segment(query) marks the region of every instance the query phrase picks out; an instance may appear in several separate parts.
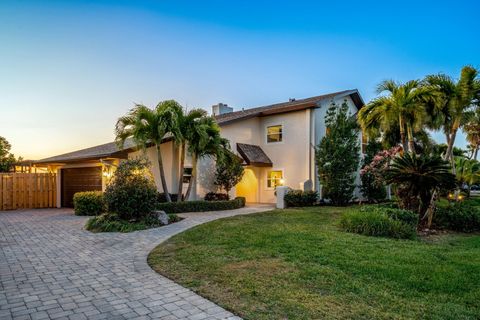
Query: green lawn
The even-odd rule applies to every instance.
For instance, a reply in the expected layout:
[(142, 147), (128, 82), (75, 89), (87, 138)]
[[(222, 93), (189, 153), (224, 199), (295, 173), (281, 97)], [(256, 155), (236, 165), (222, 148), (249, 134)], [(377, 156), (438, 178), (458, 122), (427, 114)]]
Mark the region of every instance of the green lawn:
[(178, 282), (246, 319), (391, 319), (480, 319), (480, 235), (449, 235), (423, 240), (395, 240), (362, 236), (341, 232), (336, 225), (343, 208), (319, 207), (307, 209), (277, 210), (265, 213), (223, 219), (199, 226), (176, 236), (158, 247), (150, 255), (148, 261), (156, 271)]

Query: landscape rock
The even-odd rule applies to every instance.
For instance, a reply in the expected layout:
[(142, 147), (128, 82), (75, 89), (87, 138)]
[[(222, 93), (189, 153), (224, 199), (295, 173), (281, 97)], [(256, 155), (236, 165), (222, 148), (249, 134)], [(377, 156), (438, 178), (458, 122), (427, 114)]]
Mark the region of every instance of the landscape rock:
[(169, 223), (169, 217), (166, 213), (165, 211), (161, 210), (157, 210), (153, 212), (154, 214), (160, 222), (161, 224), (166, 225)]

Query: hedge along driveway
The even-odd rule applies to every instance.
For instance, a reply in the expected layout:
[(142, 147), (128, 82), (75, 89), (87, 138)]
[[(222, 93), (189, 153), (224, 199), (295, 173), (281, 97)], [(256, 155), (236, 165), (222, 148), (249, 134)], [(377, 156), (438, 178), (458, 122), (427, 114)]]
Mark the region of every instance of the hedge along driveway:
[(24, 318), (29, 319), (67, 318), (74, 319), (130, 319), (134, 318), (165, 319), (239, 319), (234, 315), (191, 291), (156, 273), (147, 264), (147, 255), (155, 246), (173, 235), (200, 224), (221, 218), (270, 210), (270, 207), (247, 207), (236, 210), (187, 214), (181, 214), (185, 219), (177, 223), (158, 228), (129, 233), (109, 233), (95, 234), (83, 229), (87, 217), (74, 216), (71, 210), (60, 209), (34, 210), (11, 212), (0, 212), (0, 298), (0, 319)]

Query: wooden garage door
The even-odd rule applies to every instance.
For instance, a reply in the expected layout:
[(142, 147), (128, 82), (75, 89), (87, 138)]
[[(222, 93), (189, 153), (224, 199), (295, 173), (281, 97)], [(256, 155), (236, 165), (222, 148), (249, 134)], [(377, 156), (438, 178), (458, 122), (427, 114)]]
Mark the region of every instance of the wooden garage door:
[(73, 195), (78, 192), (87, 191), (102, 191), (102, 174), (101, 167), (86, 167), (84, 168), (80, 168), (62, 169), (61, 179), (62, 181), (62, 207), (73, 207)]

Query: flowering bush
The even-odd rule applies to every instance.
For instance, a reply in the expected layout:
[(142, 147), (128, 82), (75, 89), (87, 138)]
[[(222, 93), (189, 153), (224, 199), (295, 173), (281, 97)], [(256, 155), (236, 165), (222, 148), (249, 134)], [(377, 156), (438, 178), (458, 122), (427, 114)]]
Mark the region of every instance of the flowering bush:
[(394, 157), (402, 151), (402, 149), (400, 146), (396, 146), (387, 150), (383, 150), (379, 152), (374, 156), (372, 161), (368, 164), (363, 167), (360, 171), (361, 176), (369, 175), (369, 176), (373, 177), (373, 185), (377, 187), (385, 186), (385, 173), (388, 168), (391, 161)]

